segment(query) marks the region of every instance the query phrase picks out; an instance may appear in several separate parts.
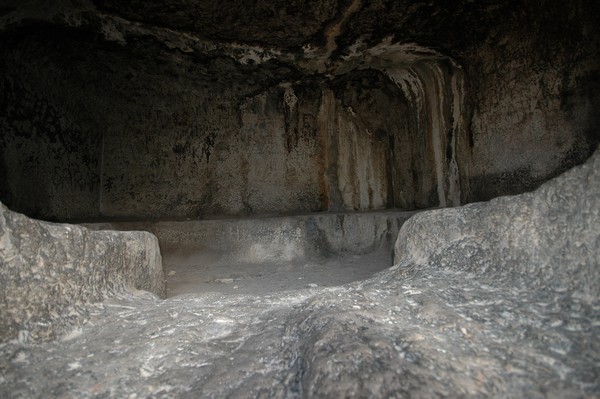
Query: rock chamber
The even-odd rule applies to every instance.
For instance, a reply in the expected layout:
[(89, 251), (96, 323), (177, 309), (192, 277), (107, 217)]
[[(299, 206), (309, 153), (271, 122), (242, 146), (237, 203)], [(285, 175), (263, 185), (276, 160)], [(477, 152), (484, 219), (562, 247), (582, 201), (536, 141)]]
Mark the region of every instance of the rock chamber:
[(592, 1), (476, 1), (300, 0), (280, 1), (127, 0), (0, 0), (0, 8), (0, 392), (5, 397), (593, 397), (600, 393), (600, 149), (600, 6)]

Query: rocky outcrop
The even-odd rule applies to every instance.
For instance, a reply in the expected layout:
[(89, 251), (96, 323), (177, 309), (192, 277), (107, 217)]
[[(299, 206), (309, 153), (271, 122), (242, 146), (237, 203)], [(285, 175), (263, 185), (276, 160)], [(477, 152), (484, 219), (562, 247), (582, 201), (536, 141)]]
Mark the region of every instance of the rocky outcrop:
[(483, 203), (477, 203), (458, 208), (432, 211), (416, 215), (403, 226), (396, 242), (395, 249), (396, 262), (400, 270), (407, 266), (428, 269), (450, 269), (468, 272), (472, 278), (485, 280), (510, 281), (512, 285), (561, 292), (567, 291), (589, 303), (598, 301), (600, 293), (600, 149), (595, 154), (586, 165), (563, 174), (560, 178), (547, 183), (534, 192), (512, 197), (502, 197)]
[(551, 391), (556, 397), (596, 395), (599, 391), (597, 362), (599, 358), (598, 311), (600, 303), (600, 148), (586, 165), (572, 170), (531, 193), (455, 208), (419, 213), (407, 221), (401, 229), (395, 247), (396, 266), (351, 289), (325, 293), (305, 303), (287, 325), (291, 349), (287, 353), (300, 378), (296, 387), (304, 396), (341, 397), (537, 396)]
[(36, 397), (75, 395), (82, 397), (170, 396), (175, 397), (416, 397), (596, 397), (600, 391), (597, 366), (600, 360), (599, 318), (600, 256), (600, 149), (589, 162), (542, 186), (535, 192), (459, 208), (420, 213), (404, 223), (396, 247), (397, 265), (365, 281), (341, 287), (305, 289), (263, 296), (210, 294), (177, 296), (160, 302), (139, 292), (105, 302), (76, 338), (33, 347), (15, 342), (0, 346), (1, 372), (0, 395)]
[(83, 227), (42, 222), (11, 211), (0, 203), (0, 285), (2, 292), (0, 299), (0, 341), (17, 338), (21, 341), (40, 341), (54, 338), (80, 325), (87, 316), (89, 303), (102, 301), (108, 296), (129, 291), (133, 289), (146, 290), (160, 296), (165, 295), (165, 285), (158, 242), (152, 234), (145, 232), (90, 231)]

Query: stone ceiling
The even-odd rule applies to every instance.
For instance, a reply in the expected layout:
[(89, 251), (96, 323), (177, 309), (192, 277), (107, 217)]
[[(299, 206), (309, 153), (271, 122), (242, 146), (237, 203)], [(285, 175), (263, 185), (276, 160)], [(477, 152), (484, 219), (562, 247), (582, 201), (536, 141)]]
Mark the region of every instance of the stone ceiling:
[(324, 72), (338, 61), (366, 49), (397, 44), (415, 44), (450, 55), (457, 55), (469, 45), (492, 35), (491, 28), (498, 25), (497, 21), (523, 21), (527, 19), (527, 8), (521, 3), (505, 1), (462, 1), (452, 2), (418, 1), (316, 1), (253, 1), (227, 0), (219, 2), (186, 0), (155, 1), (121, 1), (59, 0), (48, 2), (37, 0), (24, 1), (8, 0), (0, 8), (0, 26), (3, 30), (37, 21), (45, 21), (60, 25), (80, 28), (103, 35), (105, 39), (123, 44), (147, 36), (154, 37), (169, 47), (186, 52), (200, 51), (210, 56), (221, 51), (238, 54), (243, 63), (259, 62), (275, 57), (281, 61), (296, 61), (319, 60), (319, 66), (309, 61), (307, 67)]
[[(192, 0), (146, 1), (52, 0), (4, 0), (0, 6), (0, 32), (44, 22), (69, 28), (77, 28), (75, 36), (85, 33), (125, 46), (149, 40), (174, 53), (202, 60), (211, 60), (223, 56), (248, 66), (270, 62), (271, 77), (279, 74), (272, 71), (283, 64), (306, 74), (340, 75), (352, 70), (373, 67), (382, 71), (390, 63), (395, 69), (424, 58), (451, 59), (462, 65), (470, 63), (468, 52), (477, 52), (478, 46), (501, 47), (507, 35), (527, 38), (542, 32), (546, 42), (559, 41), (580, 28), (576, 22), (583, 12), (577, 8), (589, 10), (599, 7), (589, 4), (572, 6), (556, 1), (543, 4), (530, 0), (511, 1), (465, 0), (450, 2), (440, 1), (338, 0), (248, 1), (240, 0), (208, 1)], [(586, 11), (589, 27), (598, 18)]]
[(295, 50), (302, 48), (326, 46), (332, 37), (336, 37), (339, 44), (349, 45), (357, 41), (378, 42), (383, 38), (391, 35), (399, 42), (419, 42), (441, 47), (455, 46), (486, 34), (493, 22), (500, 17), (513, 18), (520, 12), (518, 3), (506, 1), (481, 1), (465, 0), (452, 2), (430, 1), (364, 1), (360, 0), (344, 1), (297, 0), (293, 1), (256, 1), (228, 0), (219, 2), (186, 0), (162, 1), (96, 1), (93, 2), (100, 11), (129, 20), (183, 32), (188, 32), (200, 38), (221, 41), (232, 41)]

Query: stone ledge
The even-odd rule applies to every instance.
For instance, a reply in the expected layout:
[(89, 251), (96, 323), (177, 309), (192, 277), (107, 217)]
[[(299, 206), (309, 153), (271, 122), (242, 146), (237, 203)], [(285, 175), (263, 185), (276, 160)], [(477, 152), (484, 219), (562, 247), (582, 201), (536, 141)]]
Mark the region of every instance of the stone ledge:
[(203, 265), (227, 265), (240, 263), (249, 264), (276, 262), (303, 262), (307, 260), (320, 260), (347, 254), (362, 255), (380, 249), (392, 251), (397, 234), (403, 223), (413, 215), (415, 211), (394, 211), (393, 210), (349, 213), (319, 213), (291, 216), (235, 219), (141, 222), (90, 223), (85, 227), (94, 230), (139, 230), (152, 232), (158, 239), (164, 259), (173, 256), (203, 258)]
[(161, 297), (165, 296), (165, 281), (162, 268), (162, 261), (156, 237), (146, 232), (91, 231), (83, 227), (39, 221), (11, 211), (0, 203), (0, 285), (2, 292), (0, 299), (0, 342), (18, 337), (21, 340), (43, 341), (55, 338), (81, 323), (87, 316), (87, 304), (101, 301), (111, 295), (134, 289), (147, 290)]
[(468, 272), (477, 278), (490, 277), (523, 285), (570, 292), (591, 302), (597, 301), (600, 290), (600, 276), (597, 271), (600, 266), (600, 184), (600, 146), (586, 164), (573, 168), (531, 192), (519, 195), (499, 197), (488, 202), (474, 203), (461, 207), (419, 213), (407, 221), (400, 231), (395, 246), (395, 262), (400, 270), (411, 265), (423, 269), (451, 269)]

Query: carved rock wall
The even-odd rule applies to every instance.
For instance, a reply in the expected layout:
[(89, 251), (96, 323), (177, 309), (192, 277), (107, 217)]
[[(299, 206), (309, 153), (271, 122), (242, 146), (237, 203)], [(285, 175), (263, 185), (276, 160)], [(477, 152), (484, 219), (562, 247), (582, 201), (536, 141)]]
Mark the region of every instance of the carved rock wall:
[[(534, 1), (483, 3), (466, 1), (450, 6), (425, 2), (308, 2), (302, 11), (296, 2), (277, 6), (260, 4), (248, 11), (248, 4), (232, 0), (218, 10), (208, 3), (183, 1), (162, 9), (158, 4), (98, 4), (85, 0), (47, 4), (34, 0), (25, 4), (11, 0), (0, 16), (0, 199), (16, 210), (52, 220), (135, 219), (173, 219), (395, 208), (407, 209), (452, 206), (530, 190), (549, 178), (585, 160), (600, 141), (598, 131), (600, 37), (597, 5), (582, 0), (568, 3), (553, 1), (541, 5)], [(263, 30), (283, 24), (290, 25), (284, 33), (268, 34)], [(313, 14), (310, 24), (299, 24), (299, 17)], [(259, 14), (265, 14), (251, 24), (241, 23)]]
[(462, 196), (464, 202), (490, 199), (500, 195), (514, 194), (533, 189), (546, 180), (559, 174), (589, 157), (600, 141), (599, 116), (595, 110), (600, 109), (600, 46), (598, 30), (600, 15), (598, 4), (581, 1), (546, 4), (530, 2), (516, 9), (514, 13), (494, 26), (485, 40), (476, 44), (456, 57), (465, 70), (465, 114), (466, 134), (460, 137), (458, 163), (461, 172)]

